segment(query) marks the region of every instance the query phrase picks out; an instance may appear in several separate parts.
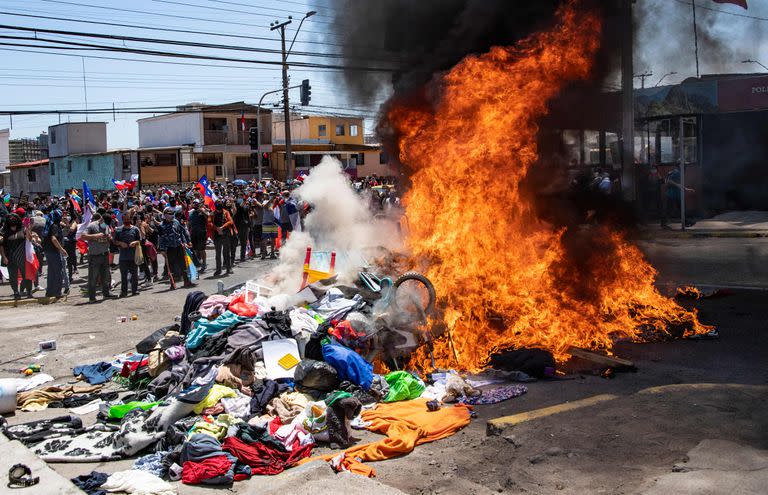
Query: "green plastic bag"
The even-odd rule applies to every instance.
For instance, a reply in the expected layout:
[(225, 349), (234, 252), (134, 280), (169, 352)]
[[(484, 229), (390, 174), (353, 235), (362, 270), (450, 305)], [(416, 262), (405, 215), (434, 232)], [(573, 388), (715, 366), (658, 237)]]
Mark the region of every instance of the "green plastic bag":
[(426, 387), (423, 382), (409, 373), (404, 371), (396, 371), (388, 374), (384, 377), (389, 386), (389, 393), (383, 402), (392, 402), (404, 400), (411, 400), (419, 397), (424, 391)]
[(139, 408), (146, 411), (161, 403), (159, 402), (147, 402), (133, 401), (128, 403), (111, 406), (109, 410), (108, 417), (110, 419), (121, 419), (129, 412), (135, 409)]

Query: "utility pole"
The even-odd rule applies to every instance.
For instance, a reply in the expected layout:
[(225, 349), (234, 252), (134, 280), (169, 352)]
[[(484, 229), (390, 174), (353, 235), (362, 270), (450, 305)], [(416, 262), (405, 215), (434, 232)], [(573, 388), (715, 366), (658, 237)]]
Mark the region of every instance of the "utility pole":
[(282, 45), (282, 75), (283, 99), (284, 121), (285, 149), (286, 179), (293, 177), (293, 169), (290, 126), (290, 112), (289, 103), (288, 80), (288, 71), (285, 32), (285, 26), (293, 22), (290, 15), (288, 20), (278, 24), (274, 24), (270, 29), (273, 31), (279, 29)]
[(275, 21), (269, 25), (271, 31), (279, 30), (282, 44), (282, 68), (283, 96), (284, 124), (286, 163), (286, 179), (293, 178), (294, 172), (291, 143), (290, 120), (288, 68), (287, 59), (290, 54), (294, 43), (304, 21), (309, 17), (316, 14), (316, 11), (308, 11), (302, 19), (290, 45), (286, 51), (286, 42), (285, 29), (288, 24), (292, 23), (292, 16), (289, 16), (287, 21), (281, 22)]
[(636, 177), (637, 173), (634, 161), (634, 103), (633, 80), (633, 16), (632, 7), (635, 0), (621, 0), (621, 13), (622, 35), (621, 45), (622, 51), (622, 144), (622, 191), (625, 200), (632, 202), (636, 201)]
[(644, 89), (645, 85), (645, 79), (648, 77), (652, 76), (654, 74), (651, 72), (644, 72), (646, 73), (639, 74), (634, 76), (634, 78), (638, 78), (641, 79), (641, 88)]

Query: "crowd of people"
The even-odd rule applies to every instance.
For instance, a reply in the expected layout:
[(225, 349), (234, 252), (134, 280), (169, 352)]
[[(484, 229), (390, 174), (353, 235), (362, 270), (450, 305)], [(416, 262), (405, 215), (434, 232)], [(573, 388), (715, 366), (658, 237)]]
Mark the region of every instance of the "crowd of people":
[[(72, 281), (81, 276), (80, 269), (86, 264), (87, 296), (91, 302), (97, 302), (97, 292), (107, 299), (135, 295), (157, 283), (168, 283), (171, 289), (195, 286), (188, 265), (190, 259), (197, 273), (206, 273), (209, 261), (215, 264), (213, 277), (222, 277), (231, 274), (236, 264), (251, 259), (277, 259), (280, 246), (293, 231), (302, 229), (303, 218), (312, 206), (296, 199), (291, 192), (302, 184), (304, 176), (294, 180), (230, 181), (211, 183), (208, 192), (198, 184), (173, 189), (169, 187), (103, 192), (89, 197), (90, 191), (69, 191), (64, 196), (6, 198), (0, 205), (0, 254), (14, 298), (30, 297), (40, 289), (44, 262), (47, 267), (45, 293), (46, 297), (59, 297), (69, 293)], [(366, 177), (353, 180), (354, 189), (371, 197), (371, 208), (376, 212), (400, 204), (393, 178)], [(120, 270), (120, 293), (114, 295), (111, 270), (117, 266)], [(212, 243), (213, 253), (207, 252)]]

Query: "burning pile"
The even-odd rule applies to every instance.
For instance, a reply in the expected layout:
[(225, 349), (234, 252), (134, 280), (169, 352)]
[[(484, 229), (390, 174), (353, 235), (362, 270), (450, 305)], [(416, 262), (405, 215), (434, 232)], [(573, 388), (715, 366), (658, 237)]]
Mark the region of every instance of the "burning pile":
[[(442, 327), (450, 329), (458, 360), (457, 364), (449, 339), (439, 339), (434, 350), (437, 366), (476, 370), (484, 366), (492, 352), (511, 348), (536, 347), (550, 350), (559, 361), (565, 359), (571, 346), (609, 351), (617, 339), (646, 340), (652, 335), (661, 338), (672, 333), (683, 336), (710, 330), (699, 322), (696, 315), (660, 294), (653, 285), (656, 273), (636, 247), (607, 226), (593, 226), (580, 233), (557, 228), (537, 218), (531, 196), (521, 185), (539, 157), (537, 147), (538, 122), (547, 114), (547, 102), (559, 94), (568, 83), (589, 78), (600, 42), (601, 20), (598, 14), (577, 9), (571, 2), (558, 11), (555, 27), (531, 36), (514, 47), (495, 47), (483, 55), (469, 56), (424, 89), (428, 107), (394, 103), (385, 116), (398, 137), (400, 160), (412, 169), (413, 186), (405, 199), (410, 229), (408, 244), (414, 256), (430, 263), (426, 273), (438, 289), (438, 304), (445, 309), (431, 325), (437, 334)], [(575, 253), (570, 247), (572, 238), (587, 237), (590, 251)], [(426, 363), (424, 350), (420, 359)]]

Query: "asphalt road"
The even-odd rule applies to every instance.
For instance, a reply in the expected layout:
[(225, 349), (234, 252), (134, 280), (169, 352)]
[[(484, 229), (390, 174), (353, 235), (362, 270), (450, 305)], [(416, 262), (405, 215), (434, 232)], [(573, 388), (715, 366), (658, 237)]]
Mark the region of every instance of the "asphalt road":
[(681, 285), (754, 287), (768, 288), (768, 238), (700, 238), (696, 239), (661, 239), (650, 241), (642, 241), (638, 243), (640, 247), (659, 272), (659, 281), (663, 284), (674, 284)]
[[(681, 341), (640, 344), (620, 343), (615, 350), (617, 355), (634, 361), (638, 372), (617, 374), (613, 380), (583, 372), (561, 380), (528, 383), (528, 393), (516, 399), (476, 409), (478, 416), (466, 429), (451, 438), (418, 447), (411, 455), (374, 464), (380, 481), (409, 493), (574, 493), (639, 494), (653, 488), (657, 480), (673, 472), (673, 466), (687, 460), (689, 452), (702, 442), (720, 438), (734, 442), (734, 449), (768, 449), (768, 420), (764, 414), (768, 391), (768, 290), (737, 290), (724, 297), (684, 302), (697, 308), (703, 322), (717, 326), (721, 339), (697, 342)], [(19, 376), (12, 371), (29, 362), (43, 363), (45, 371), (61, 379), (71, 379), (71, 366), (109, 358), (114, 354), (132, 349), (136, 342), (159, 327), (169, 324), (181, 309), (187, 290), (168, 291), (166, 286), (158, 286), (133, 298), (88, 305), (78, 294), (65, 303), (13, 309), (0, 308), (0, 333), (3, 337), (2, 377)], [(768, 287), (765, 263), (768, 241), (761, 239), (667, 239), (641, 243), (664, 283)], [(504, 430), (500, 436), (486, 436), (487, 420), (566, 403), (601, 394), (612, 394), (619, 398), (584, 409), (553, 415)], [(51, 465), (67, 477), (96, 470), (111, 472), (131, 468), (132, 459), (110, 463)], [(267, 271), (274, 262), (249, 261), (237, 267), (234, 275), (224, 279), (226, 286), (241, 282)], [(56, 409), (34, 413), (24, 413), (8, 418), (12, 424), (62, 414)], [(234, 484), (235, 493), (258, 493), (258, 487), (270, 485), (267, 478)], [(35, 359), (38, 340), (57, 339), (58, 349)], [(219, 493), (207, 488), (179, 486), (180, 494)], [(199, 290), (215, 292), (217, 279), (202, 279)], [(137, 314), (139, 320), (116, 324), (117, 316)], [(743, 473), (737, 478), (747, 480), (755, 473)], [(2, 285), (0, 295), (10, 293), (8, 285)], [(374, 439), (372, 434), (362, 433), (360, 439)]]

